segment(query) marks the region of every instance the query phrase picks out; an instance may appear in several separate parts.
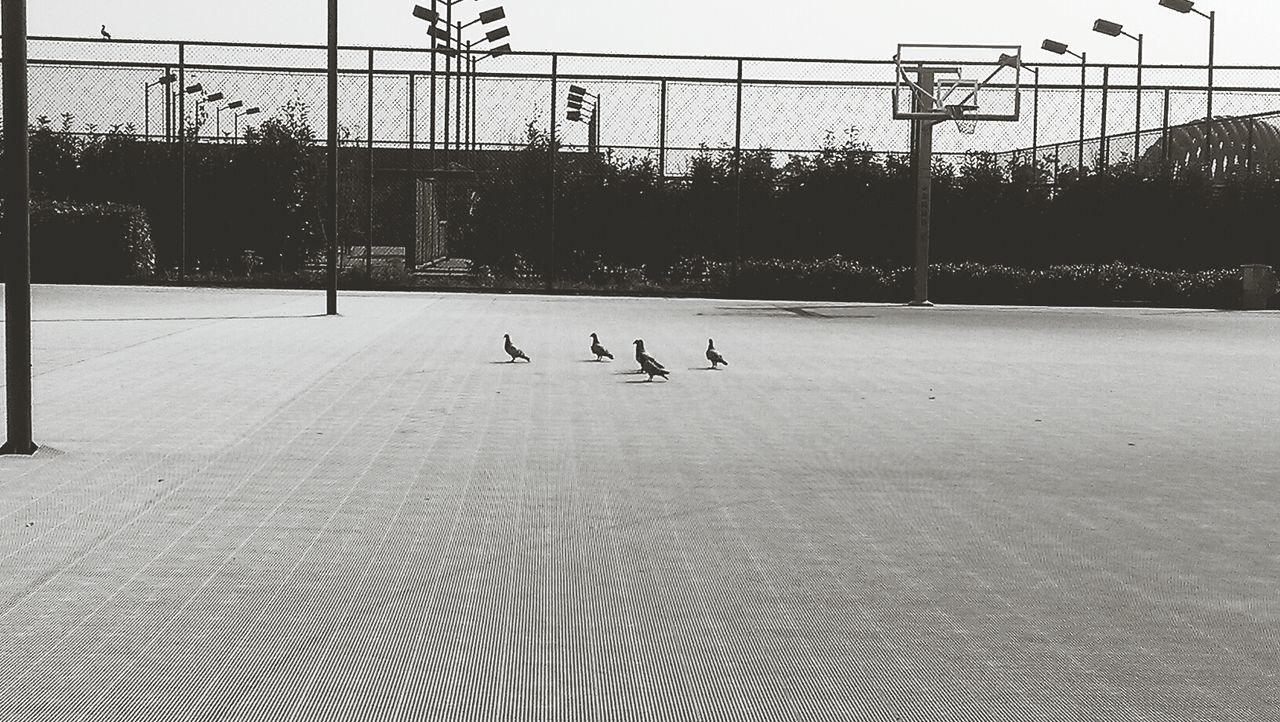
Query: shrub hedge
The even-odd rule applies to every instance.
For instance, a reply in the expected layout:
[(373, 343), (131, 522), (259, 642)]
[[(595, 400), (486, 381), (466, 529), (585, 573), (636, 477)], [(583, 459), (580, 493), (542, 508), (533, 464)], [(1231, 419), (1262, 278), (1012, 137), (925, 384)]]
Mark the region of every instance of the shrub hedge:
[[(58, 201), (34, 201), (31, 207), (31, 269), (33, 282), (56, 283), (114, 283), (145, 280), (153, 276), (156, 269), (156, 251), (146, 213), (139, 206), (111, 203), (78, 203)], [(0, 274), (5, 267), (0, 259)]]

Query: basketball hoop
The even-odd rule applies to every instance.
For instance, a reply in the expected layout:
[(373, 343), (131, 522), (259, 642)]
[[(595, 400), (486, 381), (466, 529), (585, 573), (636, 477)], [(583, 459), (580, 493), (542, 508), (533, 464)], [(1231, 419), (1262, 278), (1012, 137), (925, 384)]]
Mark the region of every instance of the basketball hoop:
[(947, 108), (947, 113), (955, 123), (957, 129), (961, 134), (968, 135), (976, 134), (977, 120), (972, 118), (965, 117), (965, 112), (968, 108), (962, 105), (949, 105)]

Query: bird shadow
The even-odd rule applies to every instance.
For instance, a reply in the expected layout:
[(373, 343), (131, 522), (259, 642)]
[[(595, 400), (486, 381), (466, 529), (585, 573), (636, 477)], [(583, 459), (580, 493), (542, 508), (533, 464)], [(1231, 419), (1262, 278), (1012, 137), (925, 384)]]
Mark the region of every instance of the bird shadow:
[(605, 362), (603, 360), (589, 359), (580, 359), (580, 362), (585, 363), (590, 363), (594, 364), (603, 363)]
[[(648, 384), (655, 383), (653, 379), (636, 379), (634, 380), (629, 380), (622, 382), (628, 384)], [(663, 379), (664, 383), (669, 382), (669, 379)]]
[(723, 370), (719, 368), (707, 367), (702, 367), (689, 367), (688, 370), (693, 371), (718, 371)]
[(518, 363), (510, 361), (490, 361), (489, 364), (505, 365), (503, 366), (510, 365), (512, 366), (517, 365), (527, 365), (531, 362), (526, 362)]
[(626, 371), (615, 371), (613, 375), (641, 375), (645, 372), (642, 370), (630, 370)]

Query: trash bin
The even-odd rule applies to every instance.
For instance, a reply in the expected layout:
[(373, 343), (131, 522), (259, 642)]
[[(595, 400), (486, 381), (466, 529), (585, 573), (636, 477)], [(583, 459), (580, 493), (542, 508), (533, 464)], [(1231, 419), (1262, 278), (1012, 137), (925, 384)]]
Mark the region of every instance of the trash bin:
[(1242, 307), (1246, 310), (1257, 310), (1266, 309), (1270, 298), (1277, 293), (1277, 276), (1270, 266), (1259, 264), (1247, 264), (1241, 266), (1243, 281)]

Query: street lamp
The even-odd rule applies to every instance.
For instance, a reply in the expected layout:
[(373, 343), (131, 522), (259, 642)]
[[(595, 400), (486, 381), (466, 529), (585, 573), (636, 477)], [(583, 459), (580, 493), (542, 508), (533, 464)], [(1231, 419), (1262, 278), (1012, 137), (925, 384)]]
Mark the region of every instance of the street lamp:
[(1068, 45), (1051, 39), (1045, 39), (1042, 44), (1042, 49), (1060, 55), (1070, 55), (1079, 59), (1081, 63), (1080, 106), (1079, 121), (1079, 170), (1082, 175), (1085, 161), (1084, 154), (1084, 147), (1086, 112), (1087, 60), (1087, 53), (1083, 52), (1079, 53), (1070, 50)]
[(196, 122), (197, 138), (199, 137), (199, 131), (203, 124), (207, 119), (207, 115), (201, 115), (204, 103), (221, 101), (226, 96), (221, 92), (214, 92), (197, 99), (195, 118)]
[[(1097, 19), (1093, 27), (1093, 31), (1113, 37), (1123, 35), (1137, 42), (1137, 68), (1135, 106), (1134, 163), (1139, 159), (1140, 152), (1142, 96), (1143, 48), (1143, 34), (1133, 35), (1124, 31), (1123, 25), (1102, 19)], [(1105, 138), (1101, 141), (1105, 143)]]
[(1206, 150), (1210, 152), (1212, 148), (1211, 135), (1213, 131), (1213, 114), (1215, 37), (1216, 11), (1211, 11), (1207, 14), (1194, 8), (1194, 2), (1190, 0), (1159, 0), (1159, 5), (1184, 14), (1194, 13), (1209, 20), (1208, 71), (1208, 86), (1206, 104), (1206, 111), (1207, 131), (1205, 135)]
[(222, 111), (229, 109), (234, 110), (243, 106), (243, 101), (239, 100), (235, 100), (218, 107), (215, 114), (216, 127), (215, 131), (221, 143), (222, 136), (220, 128), (220, 116)]
[[(588, 151), (594, 153), (598, 151), (599, 113), (600, 105), (600, 95), (587, 92), (585, 88), (575, 85), (570, 85), (566, 104), (568, 109), (566, 116), (568, 120), (582, 122), (588, 125)], [(584, 110), (587, 111), (587, 116), (584, 120)], [(586, 104), (588, 97), (590, 104)]]
[(236, 142), (239, 143), (239, 118), (242, 116), (252, 115), (260, 112), (260, 108), (255, 106), (248, 108), (243, 111), (238, 111), (233, 114), (233, 116), (235, 123), (235, 128)]
[(480, 61), (490, 58), (495, 58), (512, 52), (510, 44), (506, 43), (492, 47), (487, 52), (477, 56), (471, 53), (471, 46), (469, 42), (468, 51), (468, 56), (471, 81), (469, 103), (471, 111), (468, 118), (470, 129), (469, 133), (472, 149), (478, 148), (478, 143), (476, 139), (478, 132), (478, 115), (477, 111), (478, 99), (478, 76), (476, 68)]
[[(149, 92), (151, 87), (162, 85), (167, 86), (175, 82), (177, 78), (175, 74), (166, 69), (166, 73), (154, 82), (144, 82), (144, 137), (149, 139), (150, 135), (149, 130)], [(166, 122), (168, 119), (169, 112), (168, 93), (166, 90)], [(166, 126), (166, 135), (167, 137), (168, 131)]]

